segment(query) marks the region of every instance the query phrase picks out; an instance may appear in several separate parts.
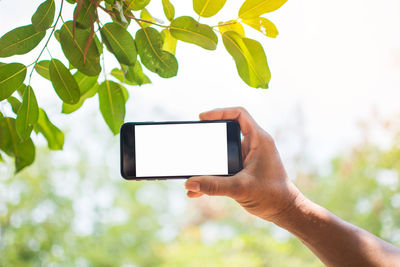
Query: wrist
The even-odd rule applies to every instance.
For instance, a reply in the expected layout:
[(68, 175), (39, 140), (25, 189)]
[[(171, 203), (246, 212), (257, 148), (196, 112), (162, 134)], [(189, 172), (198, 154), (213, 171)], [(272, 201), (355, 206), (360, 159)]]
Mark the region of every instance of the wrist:
[(269, 218), (268, 220), (279, 226), (283, 227), (294, 220), (301, 215), (305, 205), (308, 205), (309, 200), (296, 188), (296, 192), (293, 197), (293, 198), (286, 207), (277, 214)]

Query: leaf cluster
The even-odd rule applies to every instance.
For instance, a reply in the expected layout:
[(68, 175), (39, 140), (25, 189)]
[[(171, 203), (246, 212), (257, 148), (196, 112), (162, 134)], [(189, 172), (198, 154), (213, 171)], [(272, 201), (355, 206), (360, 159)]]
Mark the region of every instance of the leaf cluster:
[[(38, 46), (47, 34), (47, 40), (35, 61), (27, 66), (20, 63), (0, 63), (0, 101), (9, 102), (17, 118), (2, 114), (0, 118), (0, 150), (15, 158), (16, 172), (34, 162), (35, 148), (31, 139), (32, 131), (42, 134), (47, 140), (50, 149), (62, 149), (65, 135), (49, 119), (45, 111), (39, 107), (35, 92), (30, 83), (34, 71), (51, 82), (56, 94), (62, 102), (62, 113), (69, 114), (80, 108), (87, 99), (97, 95), (99, 99), (99, 108), (104, 119), (113, 134), (117, 134), (125, 116), (125, 104), (130, 94), (124, 85), (140, 85), (152, 83), (144, 72), (142, 67), (164, 78), (171, 78), (178, 74), (178, 61), (175, 55), (177, 41), (190, 43), (207, 50), (216, 50), (220, 34), (224, 46), (235, 62), (239, 76), (248, 85), (255, 88), (268, 88), (271, 76), (264, 50), (260, 43), (245, 36), (243, 24), (247, 25), (274, 39), (278, 33), (274, 24), (260, 15), (274, 11), (283, 5), (288, 0), (245, 0), (238, 13), (238, 19), (221, 22), (215, 26), (200, 23), (200, 17), (213, 17), (224, 7), (226, 0), (193, 0), (193, 9), (200, 16), (197, 20), (189, 16), (176, 16), (173, 3), (169, 0), (161, 0), (165, 17), (169, 20), (167, 25), (160, 24), (158, 19), (152, 16), (147, 8), (151, 0), (66, 0), (75, 6), (72, 21), (63, 21), (62, 10), (65, 1), (45, 0), (32, 15), (31, 24), (13, 29), (0, 37), (0, 58), (26, 54)], [(107, 73), (101, 60), (106, 50), (113, 55), (121, 66)], [(52, 57), (47, 45), (53, 36), (57, 39), (65, 58), (60, 60)], [(109, 22), (100, 21), (99, 12), (105, 12), (110, 18)], [(49, 59), (40, 60), (45, 50), (49, 51)], [(133, 36), (128, 29), (133, 23), (136, 28), (136, 32)], [(58, 17), (55, 14), (57, 4), (59, 9)], [(68, 61), (68, 68), (62, 61)]]

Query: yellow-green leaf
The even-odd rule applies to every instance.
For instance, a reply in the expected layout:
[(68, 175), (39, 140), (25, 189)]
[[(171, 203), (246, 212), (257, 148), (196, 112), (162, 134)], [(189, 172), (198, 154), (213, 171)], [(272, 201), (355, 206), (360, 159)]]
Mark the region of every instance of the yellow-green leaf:
[(44, 31), (50, 28), (53, 22), (55, 13), (55, 4), (54, 0), (47, 0), (40, 5), (34, 14), (31, 19), (32, 24), (37, 31)]
[(151, 27), (147, 27), (136, 32), (136, 43), (139, 56), (140, 54), (141, 61), (146, 68), (164, 78), (176, 76), (178, 69), (178, 63), (174, 55), (161, 49), (163, 44), (162, 40), (161, 35), (158, 31)]
[(139, 61), (138, 60), (134, 66), (128, 66), (126, 73), (126, 77), (130, 82), (134, 82), (138, 84), (139, 86), (145, 84), (151, 83), (150, 79), (143, 73), (142, 67)]
[[(144, 10), (143, 8), (140, 14), (140, 19), (150, 21), (154, 23), (156, 22), (154, 18), (151, 15), (145, 7)], [(141, 26), (144, 27), (148, 27), (153, 25), (151, 23), (141, 22)]]
[(39, 62), (35, 65), (35, 69), (37, 73), (43, 77), (48, 80), (50, 80), (49, 67), (50, 60), (44, 60)]
[(5, 147), (1, 149), (10, 156), (15, 157), (15, 173), (20, 171), (27, 166), (33, 163), (35, 156), (35, 147), (30, 137), (22, 142), (18, 137), (16, 131), (15, 123), (15, 119), (7, 117), (5, 117), (3, 122), (4, 128), (2, 125), (2, 131), (5, 131), (9, 139)]
[(129, 97), (129, 93), (127, 89), (123, 86), (120, 84), (120, 85), (123, 95), (125, 103), (128, 101)]
[(286, 0), (246, 0), (242, 5), (239, 11), (239, 17), (243, 19), (248, 19), (258, 17), (266, 13), (274, 11), (278, 9), (284, 4), (288, 1)]
[(173, 37), (168, 29), (165, 29), (161, 31), (161, 35), (163, 42), (163, 44), (162, 49), (169, 52), (173, 54), (175, 54), (177, 42), (177, 41), (178, 40)]
[(96, 77), (92, 76), (87, 76), (83, 74), (78, 71), (78, 72), (73, 75), (79, 87), (80, 93), (80, 98), (77, 104), (68, 104), (64, 102), (62, 105), (62, 113), (69, 114), (75, 111), (81, 107), (85, 101), (87, 99), (92, 97), (97, 93), (98, 89), (97, 76)]
[(84, 53), (86, 45), (90, 35), (90, 31), (78, 28), (75, 29), (75, 36), (73, 36), (73, 30), (72, 32), (73, 25), (73, 21), (67, 21), (62, 27), (60, 31), (60, 41), (64, 54), (71, 64), (83, 73), (89, 76), (96, 76), (100, 73), (101, 69), (100, 64), (100, 55), (96, 43), (96, 35), (94, 38), (95, 40), (92, 42), (87, 50), (86, 56), (86, 60), (84, 60)]
[(98, 93), (99, 97), (99, 102), (100, 110), (105, 121), (113, 133), (115, 135), (119, 133), (119, 130), (124, 121), (125, 113), (125, 100), (123, 90), (119, 84), (112, 81), (107, 80), (100, 84)]
[(129, 85), (133, 85), (134, 86), (139, 85), (135, 82), (133, 82), (129, 81), (126, 77), (126, 74), (120, 69), (115, 68), (111, 71), (111, 75), (121, 82), (122, 83)]
[(229, 31), (222, 34), (223, 42), (226, 49), (231, 55), (235, 61), (238, 72), (243, 81), (250, 86), (256, 88), (262, 88), (267, 89), (271, 76), (267, 61), (266, 56), (262, 47), (257, 41), (247, 38), (241, 36), (237, 33), (233, 31)]
[(205, 17), (209, 17), (213, 16), (219, 12), (225, 4), (226, 0), (193, 0), (193, 7), (195, 12), (200, 16)]
[(39, 111), (39, 115), (37, 123), (35, 126), (35, 131), (40, 133), (44, 136), (47, 141), (49, 149), (54, 150), (62, 150), (64, 143), (64, 133), (51, 122), (48, 117), (44, 110), (40, 108)]
[(123, 1), (125, 2), (127, 6), (127, 10), (132, 10), (137, 11), (142, 9), (147, 6), (150, 2), (150, 0), (127, 0)]
[(7, 122), (5, 118), (3, 116), (1, 112), (0, 114), (0, 149), (4, 151), (6, 151), (11, 138), (8, 128)]
[(78, 85), (74, 78), (66, 67), (62, 63), (62, 62), (56, 59), (52, 59), (49, 65), (49, 69), (51, 81), (56, 92), (59, 97), (65, 102), (69, 104), (75, 104), (79, 101), (80, 97), (80, 93)]
[(275, 25), (269, 20), (265, 18), (261, 17), (257, 17), (257, 18), (248, 19), (246, 20), (242, 20), (242, 22), (246, 24), (259, 31), (265, 35), (272, 38), (276, 38), (277, 34), (278, 36), (278, 31)]
[(112, 70), (111, 75), (112, 75), (121, 82), (126, 84), (129, 85), (137, 85), (142, 86), (140, 85), (151, 83), (150, 79), (144, 74), (141, 65), (139, 61), (137, 61), (135, 65), (136, 66), (126, 66), (122, 65), (122, 70), (120, 69), (116, 69), (116, 68)]
[(23, 94), (27, 86), (26, 85), (22, 83), (17, 89), (16, 89), (18, 93), (21, 98), (23, 97)]
[(117, 59), (121, 64), (134, 65), (137, 57), (136, 48), (134, 40), (128, 31), (122, 26), (117, 23), (112, 22), (106, 24), (102, 27), (100, 31), (102, 36), (102, 38), (107, 47), (109, 51), (113, 53)]
[(10, 64), (5, 64), (0, 66), (0, 101), (5, 99), (12, 95), (12, 94), (23, 82), (25, 78), (26, 74), (26, 68), (27, 67), (22, 64), (18, 63), (8, 63)]
[(217, 45), (218, 39), (216, 35), (210, 26), (204, 24), (200, 24), (191, 17), (187, 16), (177, 17), (171, 24), (170, 29), (172, 36), (179, 40), (186, 42), (195, 44), (205, 49), (210, 50), (215, 50)]
[(174, 7), (169, 0), (162, 0), (163, 10), (166, 17), (169, 21), (172, 21), (174, 19), (175, 13), (175, 9)]
[(16, 114), (17, 114), (19, 109), (21, 105), (20, 99), (19, 101), (16, 97), (11, 96), (7, 98), (7, 100), (11, 106), (12, 107), (12, 111)]
[(240, 22), (233, 20), (229, 20), (231, 21), (224, 22), (220, 22), (218, 27), (221, 34), (228, 31), (233, 31), (237, 33), (242, 36), (245, 36), (244, 28)]
[(27, 53), (36, 47), (45, 36), (45, 31), (41, 32), (37, 32), (33, 25), (26, 25), (28, 26), (23, 26), (12, 30), (3, 35), (0, 39), (0, 57), (9, 57), (15, 55), (21, 55)]
[(38, 115), (39, 109), (38, 104), (33, 90), (31, 86), (27, 86), (23, 95), (23, 100), (21, 105), (18, 111), (16, 121), (16, 129), (17, 133), (21, 140), (27, 139), (30, 135), (32, 131), (33, 127), (36, 123), (38, 119), (39, 113)]

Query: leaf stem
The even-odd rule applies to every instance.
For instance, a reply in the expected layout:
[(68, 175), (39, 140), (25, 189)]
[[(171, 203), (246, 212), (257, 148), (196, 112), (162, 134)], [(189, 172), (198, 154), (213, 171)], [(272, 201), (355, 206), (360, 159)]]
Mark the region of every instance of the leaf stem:
[(61, 16), (62, 12), (63, 4), (64, 4), (64, 0), (61, 0), (60, 10), (57, 18), (55, 23), (52, 27), (51, 26), (52, 30), (49, 37), (48, 38), (45, 44), (35, 61), (31, 64), (28, 66), (34, 65), (30, 73), (28, 82), (28, 86), (29, 86), (31, 82), (31, 78), (36, 65), (43, 53), (46, 48), (48, 52), (48, 50), (47, 47), (50, 40), (54, 33), (58, 22)]
[(147, 23), (161, 27), (166, 28), (170, 27), (168, 26), (159, 24), (152, 21), (142, 19), (138, 18), (134, 17), (136, 16), (124, 15), (127, 17), (133, 19), (137, 22), (143, 22)]

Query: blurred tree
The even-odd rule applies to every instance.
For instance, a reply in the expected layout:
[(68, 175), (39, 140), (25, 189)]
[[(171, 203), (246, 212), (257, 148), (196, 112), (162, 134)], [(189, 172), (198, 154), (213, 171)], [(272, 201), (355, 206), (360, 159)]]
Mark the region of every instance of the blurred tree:
[[(61, 164), (56, 152), (40, 151), (38, 163), (14, 177), (8, 168), (0, 168), (0, 266), (192, 266), (322, 266), (318, 259), (298, 240), (283, 230), (247, 214), (229, 199), (204, 197), (197, 200), (190, 200), (190, 205), (177, 213), (177, 205), (185, 202), (181, 186), (171, 182), (121, 182), (120, 178), (113, 179), (111, 165), (106, 162), (90, 162), (89, 157), (80, 145), (76, 143), (74, 160)], [(306, 195), (316, 202), (326, 207), (344, 219), (359, 226), (396, 245), (400, 245), (400, 134), (396, 134), (388, 149), (379, 148), (368, 142), (362, 143), (349, 152), (334, 158), (327, 174), (303, 173), (298, 175), (297, 183)]]

